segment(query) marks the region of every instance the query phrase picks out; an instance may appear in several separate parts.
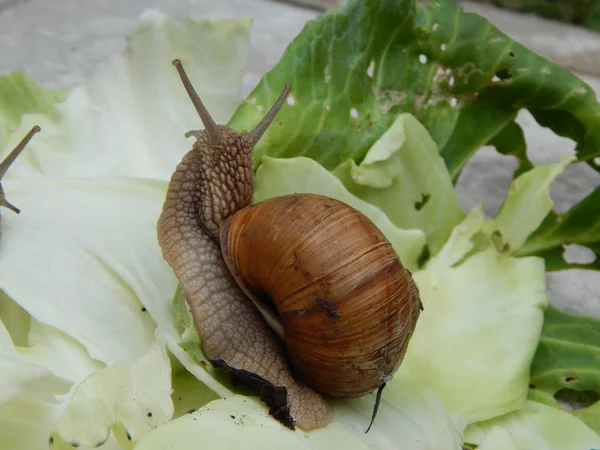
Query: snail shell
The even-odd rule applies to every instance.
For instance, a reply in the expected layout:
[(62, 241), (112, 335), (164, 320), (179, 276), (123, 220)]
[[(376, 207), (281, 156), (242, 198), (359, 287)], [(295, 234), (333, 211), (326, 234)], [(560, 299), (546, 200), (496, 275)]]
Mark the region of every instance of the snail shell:
[(357, 210), (337, 200), (314, 194), (296, 194), (274, 198), (242, 209), (225, 220), (221, 225), (220, 240), (224, 260), (238, 283), (247, 295), (275, 312), (281, 322), (287, 356), (298, 376), (314, 389), (331, 397), (358, 397), (376, 389), (389, 380), (400, 364), (416, 325), (421, 305), (418, 292), (409, 272), (402, 265), (392, 246), (375, 224)]

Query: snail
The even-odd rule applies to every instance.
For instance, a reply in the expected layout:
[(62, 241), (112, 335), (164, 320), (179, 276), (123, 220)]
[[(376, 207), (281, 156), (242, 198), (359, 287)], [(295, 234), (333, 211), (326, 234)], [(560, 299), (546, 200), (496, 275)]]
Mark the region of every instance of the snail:
[(254, 181), (252, 150), (284, 104), (291, 87), (287, 84), (271, 109), (253, 131), (238, 133), (226, 126), (215, 124), (194, 89), (180, 61), (176, 59), (173, 63), (205, 127), (204, 131), (190, 131), (185, 134), (196, 138), (192, 148), (183, 158), (172, 175), (157, 226), (157, 234), (163, 257), (172, 268), (183, 289), (206, 356), (214, 367), (227, 370), (258, 391), (261, 399), (270, 406), (270, 414), (289, 428), (309, 430), (326, 426), (332, 420), (330, 407), (324, 396), (335, 398), (354, 398), (378, 390), (377, 402), (371, 423), (375, 416), (381, 390), (399, 367), (420, 313), (421, 304), (415, 283), (385, 236), (366, 216), (342, 202), (321, 195), (301, 194), (287, 195), (252, 204)]
[[(7, 156), (0, 164), (0, 181), (2, 180), (10, 167), (27, 145), (34, 135), (40, 131), (40, 127), (35, 125)], [(20, 210), (9, 202), (6, 197), (2, 186), (0, 182), (0, 206), (3, 206), (18, 214), (20, 213)]]

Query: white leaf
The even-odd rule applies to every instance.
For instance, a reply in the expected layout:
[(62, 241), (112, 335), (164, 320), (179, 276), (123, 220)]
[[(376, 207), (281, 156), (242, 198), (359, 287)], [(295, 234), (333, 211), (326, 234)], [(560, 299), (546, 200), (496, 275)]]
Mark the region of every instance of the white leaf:
[(600, 448), (600, 436), (593, 431), (578, 418), (560, 409), (529, 400), (522, 409), (493, 419), (485, 422), (470, 425), (465, 432), (465, 440), (470, 443), (477, 444), (488, 441), (489, 449), (509, 450), (505, 447), (492, 447), (490, 443), (501, 437), (492, 435), (495, 429), (504, 429), (504, 435), (509, 434), (520, 448), (530, 450), (590, 450)]
[(171, 270), (163, 260), (156, 239), (156, 223), (165, 195), (165, 183), (127, 180), (66, 180), (42, 179), (28, 182), (13, 181), (3, 183), (22, 210), (20, 215), (8, 214), (3, 217), (4, 234), (0, 244), (0, 285), (4, 291), (38, 321), (56, 328), (82, 344), (92, 358), (107, 364), (120, 361), (127, 362), (141, 357), (153, 343), (155, 324), (149, 314), (143, 310), (143, 303), (154, 309), (168, 309), (176, 283)]
[(167, 448), (173, 448), (179, 450), (196, 450), (200, 446), (204, 448), (229, 450), (237, 448), (264, 450), (285, 448), (286, 450), (343, 448), (344, 450), (367, 449), (366, 445), (338, 424), (331, 424), (327, 427), (306, 433), (300, 430), (291, 431), (268, 415), (268, 409), (253, 397), (234, 396), (229, 398), (214, 401), (194, 413), (183, 416), (159, 427), (149, 434), (136, 446), (134, 450), (161, 450)]
[(78, 342), (60, 330), (31, 319), (31, 325), (29, 335), (29, 346), (17, 347), (18, 352), (22, 359), (49, 369), (53, 374), (74, 384), (78, 384), (95, 371), (102, 369), (105, 365), (90, 358), (85, 348)]
[(137, 27), (129, 34), (127, 46), (121, 55), (112, 56), (90, 80), (70, 91), (65, 101), (56, 105), (59, 114), (35, 114), (27, 116), (9, 138), (9, 142), (17, 142), (24, 135), (23, 131), (37, 123), (43, 130), (31, 142), (24, 153), (11, 170), (9, 178), (20, 178), (34, 174), (53, 176), (99, 177), (121, 175), (169, 179), (175, 167), (185, 153), (191, 149), (192, 141), (185, 138), (184, 134), (191, 129), (203, 129), (202, 124), (171, 62), (174, 58), (180, 58), (194, 86), (217, 123), (226, 123), (241, 100), (241, 84), (249, 53), (250, 19), (193, 20), (176, 21), (156, 11), (148, 11), (143, 14)]
[(60, 437), (74, 446), (85, 445), (99, 447), (109, 439), (111, 429), (117, 424), (123, 426), (128, 440), (136, 442), (155, 427), (170, 420), (174, 410), (171, 398), (171, 367), (164, 343), (158, 340), (140, 360), (129, 363), (118, 363), (93, 373), (77, 387), (69, 403), (59, 419), (56, 430)]
[(0, 321), (0, 441), (3, 449), (18, 450), (29, 450), (47, 447), (52, 427), (56, 420), (61, 409), (59, 398), (67, 392), (70, 386), (69, 382), (56, 376), (46, 368), (23, 360), (18, 354), (17, 350), (13, 345), (5, 325)]

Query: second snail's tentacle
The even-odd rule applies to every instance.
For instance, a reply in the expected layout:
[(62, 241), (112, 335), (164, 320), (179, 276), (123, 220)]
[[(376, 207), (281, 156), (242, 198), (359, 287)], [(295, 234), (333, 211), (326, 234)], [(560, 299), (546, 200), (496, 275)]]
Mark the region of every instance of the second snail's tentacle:
[(14, 162), (27, 145), (34, 135), (40, 131), (42, 131), (40, 127), (36, 125), (26, 135), (9, 154), (0, 164), (0, 179), (2, 179), (6, 173), (8, 169)]
[[(308, 430), (324, 426), (332, 420), (329, 406), (320, 395), (295, 380), (288, 367), (281, 345), (260, 314), (235, 281), (224, 262), (217, 237), (221, 218), (229, 212), (250, 203), (252, 190), (245, 191), (244, 183), (253, 183), (251, 171), (244, 174), (244, 170), (227, 171), (233, 162), (226, 158), (235, 158), (235, 151), (220, 158), (215, 155), (222, 155), (204, 139), (199, 146), (186, 155), (172, 177), (158, 225), (158, 236), (164, 259), (170, 264), (183, 288), (191, 309), (196, 327), (201, 339), (203, 351), (215, 367), (223, 368), (242, 378), (260, 391), (261, 397), (271, 408), (271, 414), (287, 426)], [(235, 183), (237, 190), (221, 189)], [(228, 131), (223, 127), (220, 132), (224, 137)], [(206, 176), (214, 178), (209, 181)]]
[[(40, 131), (40, 127), (36, 125), (26, 135), (8, 155), (0, 164), (0, 180), (2, 179), (10, 167), (27, 145), (34, 135)], [(20, 210), (6, 199), (2, 186), (0, 184), (0, 206), (3, 206), (19, 214)]]

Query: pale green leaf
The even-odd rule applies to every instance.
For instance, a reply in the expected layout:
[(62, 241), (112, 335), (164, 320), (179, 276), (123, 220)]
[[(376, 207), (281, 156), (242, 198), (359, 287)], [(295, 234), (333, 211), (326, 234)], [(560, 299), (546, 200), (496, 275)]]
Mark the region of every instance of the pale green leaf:
[(181, 370), (173, 374), (172, 381), (173, 392), (171, 396), (174, 404), (174, 408), (173, 418), (177, 418), (201, 408), (210, 402), (220, 397), (216, 394), (187, 370)]
[(419, 229), (425, 232), (429, 248), (432, 254), (437, 253), (449, 236), (453, 228), (464, 216), (454, 191), (452, 181), (444, 162), (438, 152), (438, 148), (425, 127), (411, 114), (406, 113), (399, 115), (393, 123), (369, 149), (361, 163), (357, 165), (353, 160), (346, 161), (332, 172), (341, 180), (349, 191), (363, 200), (382, 209), (396, 226), (402, 229)]
[(0, 155), (4, 151), (8, 152), (12, 148), (4, 148), (15, 144), (7, 141), (8, 136), (18, 127), (23, 116), (29, 114), (42, 114), (52, 121), (57, 120), (59, 116), (57, 105), (65, 99), (67, 94), (67, 90), (55, 90), (45, 89), (37, 85), (32, 77), (24, 71), (9, 73), (0, 77)]
[[(4, 291), (0, 290), (0, 319), (5, 325), (6, 332), (10, 335), (11, 345), (28, 345), (29, 338), (28, 338), (31, 316), (19, 305), (6, 295)], [(0, 222), (0, 228), (2, 225), (1, 220)]]
[(485, 438), (486, 434), (496, 427), (506, 430), (512, 437), (517, 445), (521, 448), (529, 450), (592, 450), (600, 448), (600, 436), (587, 427), (582, 421), (562, 410), (528, 400), (522, 409), (493, 419), (482, 423), (470, 425), (465, 432), (465, 441), (470, 443), (477, 444)]
[(577, 158), (573, 156), (565, 158), (558, 163), (537, 166), (521, 175), (513, 181), (507, 198), (493, 221), (491, 226), (500, 233), (502, 241), (508, 245), (508, 249), (512, 253), (520, 248), (531, 234), (541, 225), (545, 218), (552, 210), (554, 204), (549, 194), (549, 188), (553, 181), (563, 173), (564, 169)]
[(23, 360), (19, 355), (4, 324), (0, 321), (0, 387), (0, 441), (3, 449), (18, 450), (29, 450), (43, 448), (47, 445), (52, 427), (57, 418), (61, 408), (60, 399), (68, 390), (70, 386), (69, 382), (58, 377), (45, 367)]
[(236, 448), (255, 449), (320, 449), (343, 448), (347, 450), (368, 448), (363, 442), (335, 422), (327, 427), (307, 433), (300, 430), (291, 431), (269, 416), (267, 408), (252, 397), (234, 396), (227, 399), (216, 400), (197, 411), (172, 421), (156, 429), (148, 435), (136, 446), (135, 450), (162, 450), (170, 447), (179, 450), (197, 450), (199, 443), (209, 449), (232, 449)]
[(298, 429), (291, 431), (269, 416), (267, 407), (255, 397), (234, 396), (226, 399), (213, 401), (197, 411), (158, 427), (139, 443), (135, 450), (158, 450), (170, 445), (179, 450), (192, 449), (201, 441), (203, 445), (215, 449), (243, 448), (258, 449), (282, 448), (303, 449), (358, 448), (396, 449), (400, 445), (403, 450), (459, 450), (462, 442), (462, 435), (435, 394), (412, 380), (403, 379), (390, 387), (380, 408), (380, 413), (372, 429), (365, 434), (373, 407), (374, 395), (355, 400), (333, 402), (334, 422), (324, 428), (306, 433)]
[(31, 326), (28, 338), (29, 342), (28, 346), (17, 347), (18, 352), (22, 359), (49, 369), (53, 374), (74, 384), (78, 384), (95, 371), (102, 369), (105, 365), (90, 358), (84, 346), (65, 333), (55, 328), (31, 319)]
[(356, 399), (333, 402), (334, 420), (350, 430), (372, 448), (384, 450), (402, 448), (402, 450), (461, 450), (463, 425), (457, 422), (434, 391), (416, 379), (411, 379), (398, 372), (384, 389), (377, 416), (369, 433), (364, 433), (370, 421), (375, 401), (375, 393)]
[(171, 367), (164, 343), (158, 340), (140, 360), (129, 363), (118, 363), (95, 372), (77, 386), (69, 403), (59, 418), (56, 430), (58, 435), (73, 446), (85, 445), (98, 447), (108, 440), (112, 428), (117, 424), (125, 428), (127, 440), (135, 443), (156, 426), (166, 422), (171, 419), (174, 409), (171, 397)]
[(546, 304), (544, 263), (540, 258), (514, 258), (499, 252), (491, 245), (459, 265), (454, 264), (471, 248), (471, 240), (484, 226), (483, 212), (475, 209), (453, 232), (449, 240), (435, 257), (431, 259), (425, 269), (414, 274), (424, 307), (400, 371), (404, 371), (434, 389), (449, 410), (466, 423), (488, 419), (517, 409), (523, 405), (527, 394), (530, 364), (540, 336), (543, 319), (543, 310)]
[(511, 434), (506, 429), (498, 427), (493, 427), (481, 440), (480, 444), (477, 446), (477, 450), (525, 450), (521, 447), (517, 446)]

